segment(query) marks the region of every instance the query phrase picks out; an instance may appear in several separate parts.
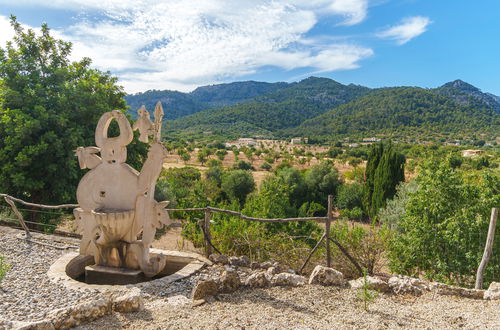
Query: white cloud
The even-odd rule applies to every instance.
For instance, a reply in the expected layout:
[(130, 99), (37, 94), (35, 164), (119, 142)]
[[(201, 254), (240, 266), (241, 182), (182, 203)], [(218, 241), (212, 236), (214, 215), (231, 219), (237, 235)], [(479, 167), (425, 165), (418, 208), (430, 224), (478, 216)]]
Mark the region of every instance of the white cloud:
[[(350, 44), (345, 40), (341, 43), (333, 39), (319, 44), (308, 45), (306, 35), (316, 24), (319, 16), (340, 17), (342, 25), (354, 25), (366, 18), (367, 0), (257, 0), (253, 1), (239, 0), (172, 0), (166, 1), (150, 0), (53, 0), (49, 2), (38, 0), (20, 0), (24, 4), (77, 10), (87, 12), (89, 19), (81, 20), (66, 29), (55, 32), (74, 43), (73, 59), (78, 59), (84, 56), (92, 58), (93, 65), (103, 70), (109, 70), (120, 78), (120, 82), (129, 93), (152, 88), (190, 90), (197, 86), (231, 79), (258, 72), (262, 67), (273, 66), (288, 70), (299, 68), (310, 68), (316, 72), (325, 72), (359, 67), (358, 62), (374, 54), (371, 49)], [(103, 19), (95, 20), (94, 11)]]
[(418, 16), (413, 17), (409, 17), (403, 19), (400, 25), (394, 26), (376, 35), (381, 38), (388, 38), (396, 41), (398, 45), (403, 45), (412, 39), (418, 36), (426, 31), (428, 26), (432, 22), (428, 17)]

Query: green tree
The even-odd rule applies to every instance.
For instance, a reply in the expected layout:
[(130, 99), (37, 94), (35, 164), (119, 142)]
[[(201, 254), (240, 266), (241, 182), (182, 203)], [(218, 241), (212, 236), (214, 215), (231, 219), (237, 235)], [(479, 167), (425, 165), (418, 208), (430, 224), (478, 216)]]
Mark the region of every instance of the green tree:
[[(8, 42), (5, 49), (0, 48), (0, 191), (38, 203), (58, 203), (74, 201), (75, 192), (78, 181), (83, 173), (79, 168), (74, 152), (77, 147), (94, 145), (94, 130), (99, 117), (105, 112), (113, 109), (126, 110), (123, 88), (115, 84), (117, 79), (109, 74), (90, 68), (91, 60), (87, 58), (77, 62), (70, 62), (71, 43), (53, 38), (46, 23), (42, 25), (40, 36), (36, 36), (32, 29), (24, 30), (13, 15), (10, 22), (16, 32), (13, 41)], [(144, 153), (136, 153), (140, 149), (145, 152), (145, 144), (137, 143), (135, 148), (129, 148), (129, 162), (137, 166)]]
[(325, 161), (317, 165), (312, 166), (305, 176), (305, 182), (308, 188), (309, 200), (316, 202), (322, 205), (326, 205), (328, 195), (336, 196), (337, 190), (342, 183), (338, 175), (338, 171), (331, 162)]
[(216, 155), (222, 162), (227, 154), (227, 151), (223, 149), (221, 149), (215, 152)]
[(264, 162), (261, 166), (261, 169), (268, 171), (272, 169), (272, 167), (268, 162)]
[(206, 162), (208, 154), (207, 153), (205, 150), (199, 150), (197, 154), (197, 159), (201, 164), (202, 165)]
[(387, 199), (391, 198), (395, 195), (397, 185), (404, 180), (404, 174), (405, 156), (395, 151), (391, 143), (381, 143), (373, 146), (368, 157), (368, 161), (365, 173), (366, 181), (364, 198), (365, 206), (369, 216), (373, 218), (378, 214), (379, 209), (384, 207)]
[(359, 183), (354, 183), (352, 184), (343, 184), (339, 189), (336, 201), (336, 206), (341, 209), (352, 209), (356, 207), (363, 208), (362, 202), (363, 198), (363, 185)]
[[(488, 230), (491, 208), (500, 205), (500, 176), (496, 173), (487, 171), (480, 174), (464, 174), (451, 168), (446, 160), (440, 163), (429, 161), (422, 165), (419, 176), (415, 179), (419, 189), (407, 195), (407, 201), (397, 223), (397, 230), (389, 253), (391, 269), (396, 272), (413, 275), (421, 273), (432, 279), (468, 285), (473, 283), (475, 274), (481, 259)], [(495, 280), (500, 272), (500, 240), (495, 240), (492, 254), (493, 258), (489, 263), (484, 275), (485, 283)]]
[(251, 163), (243, 160), (238, 160), (240, 161), (235, 162), (233, 166), (235, 169), (246, 170), (253, 170), (253, 167)]
[(242, 207), (248, 194), (252, 192), (255, 188), (255, 183), (251, 173), (245, 170), (235, 170), (230, 172), (223, 176), (222, 181), (222, 191), (232, 200), (237, 200)]

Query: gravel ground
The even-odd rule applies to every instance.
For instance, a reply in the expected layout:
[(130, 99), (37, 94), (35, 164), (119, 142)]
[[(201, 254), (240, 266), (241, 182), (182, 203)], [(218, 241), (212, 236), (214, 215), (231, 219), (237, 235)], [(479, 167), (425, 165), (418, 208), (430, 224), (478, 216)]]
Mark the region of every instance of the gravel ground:
[[(479, 328), (500, 329), (500, 301), (486, 301), (436, 295), (428, 293), (420, 297), (380, 294), (374, 302), (369, 305), (369, 311), (364, 311), (353, 290), (311, 285), (295, 288), (242, 289), (230, 295), (219, 295), (215, 300), (197, 307), (192, 307), (190, 298), (192, 289), (197, 280), (211, 278), (222, 271), (224, 267), (211, 267), (193, 276), (173, 283), (168, 286), (150, 286), (141, 290), (145, 301), (145, 308), (142, 312), (124, 314), (116, 313), (79, 327), (82, 329), (107, 329), (130, 328), (156, 329), (161, 328), (194, 328), (198, 329), (237, 328), (269, 329), (284, 328), (368, 328), (372, 329), (401, 328), (429, 328), (436, 329), (459, 328)], [(49, 281), (46, 273), (52, 262), (67, 251), (24, 241), (17, 238), (20, 232), (0, 226), (0, 252), (12, 266), (0, 287), (0, 319), (23, 321), (41, 320), (51, 310), (98, 298), (99, 294), (90, 292), (82, 293), (71, 291)], [(75, 245), (77, 241), (60, 239), (55, 243), (52, 237), (38, 235), (33, 238), (39, 242), (60, 245)]]
[(192, 308), (190, 304), (173, 305), (173, 296), (168, 300), (151, 300), (146, 303), (143, 311), (130, 314), (113, 314), (80, 327), (78, 329), (149, 329), (172, 328), (219, 329), (231, 328), (270, 329), (289, 328), (306, 329), (384, 329), (407, 328), (450, 329), (458, 328), (473, 329), (500, 329), (500, 302), (467, 299), (448, 296), (440, 296), (429, 293), (419, 297), (380, 294), (367, 311), (362, 308), (354, 290), (308, 285), (303, 287), (295, 288), (243, 289), (231, 295), (220, 295), (216, 301)]
[[(5, 227), (0, 227), (0, 253), (11, 267), (4, 279), (0, 284), (0, 319), (12, 321), (35, 321), (43, 319), (50, 310), (69, 306), (95, 298), (96, 293), (87, 292), (83, 293), (67, 290), (64, 286), (55, 284), (50, 281), (46, 274), (51, 264), (63, 254), (75, 249), (58, 249), (35, 243), (31, 243), (17, 237), (23, 232)], [(62, 238), (55, 241), (42, 235), (34, 235), (32, 241), (59, 246), (70, 246), (75, 245), (77, 241)]]

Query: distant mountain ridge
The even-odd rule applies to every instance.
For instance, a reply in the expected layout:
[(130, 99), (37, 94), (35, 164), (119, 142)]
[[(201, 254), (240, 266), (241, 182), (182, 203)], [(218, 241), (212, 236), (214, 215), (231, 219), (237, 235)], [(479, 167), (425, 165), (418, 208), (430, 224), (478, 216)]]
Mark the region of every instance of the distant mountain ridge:
[(287, 87), (289, 84), (282, 82), (273, 83), (251, 81), (237, 82), (205, 86), (200, 87), (189, 93), (184, 93), (176, 91), (164, 90), (150, 90), (142, 93), (130, 94), (124, 97), (130, 107), (129, 111), (135, 119), (137, 109), (144, 104), (151, 113), (159, 100), (165, 110), (165, 120), (169, 120), (178, 118), (198, 112), (203, 110), (232, 105), (245, 102), (260, 95), (268, 93)]
[(500, 97), (494, 95), (490, 93), (484, 93), (478, 88), (459, 79), (454, 81), (447, 83), (435, 89), (439, 93), (443, 95), (448, 96), (452, 98), (458, 103), (464, 105), (477, 104), (478, 100), (485, 103), (485, 104), (493, 109), (498, 113), (500, 113)]
[(345, 85), (327, 78), (311, 77), (298, 82), (290, 83), (261, 83), (252, 81), (199, 87), (191, 93), (185, 93), (170, 91), (151, 91), (127, 96), (127, 101), (136, 108), (141, 104), (146, 104), (151, 112), (158, 99), (164, 104), (167, 120), (165, 126), (167, 132), (192, 133), (196, 134), (207, 131), (223, 135), (285, 137), (300, 135), (314, 137), (369, 135), (375, 134), (409, 136), (420, 134), (497, 134), (500, 129), (500, 97), (488, 93), (484, 93), (474, 86), (460, 80), (456, 80), (432, 89), (413, 87), (370, 88), (353, 84)]
[(370, 88), (354, 85), (344, 85), (330, 79), (324, 78), (311, 77), (296, 83), (289, 84), (286, 88), (279, 89), (273, 92), (259, 96), (248, 102), (220, 108), (206, 110), (166, 123), (167, 129), (196, 131), (215, 130), (222, 132), (236, 132), (234, 128), (241, 129), (243, 125), (246, 129), (242, 133), (260, 132), (260, 134), (271, 135), (276, 131), (300, 125), (303, 121), (317, 116), (331, 109), (372, 92)]
[(288, 132), (288, 135), (311, 136), (364, 136), (375, 135), (403, 137), (408, 136), (433, 136), (445, 133), (474, 135), (484, 133), (495, 134), (500, 126), (500, 115), (483, 103), (475, 104), (471, 102), (466, 104), (459, 104), (453, 98), (443, 95), (438, 91), (412, 87), (396, 87), (380, 89), (351, 102), (340, 106), (304, 122), (298, 127)]

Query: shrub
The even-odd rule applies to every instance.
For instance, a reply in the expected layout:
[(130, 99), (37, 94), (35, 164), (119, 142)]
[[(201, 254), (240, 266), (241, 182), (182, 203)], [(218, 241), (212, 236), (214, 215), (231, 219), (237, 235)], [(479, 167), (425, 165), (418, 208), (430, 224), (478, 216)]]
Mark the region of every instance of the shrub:
[(361, 220), (364, 214), (363, 210), (362, 209), (358, 207), (354, 207), (353, 209), (344, 209), (340, 210), (340, 215), (344, 218), (351, 220)]
[(227, 155), (227, 151), (223, 149), (222, 149), (215, 151), (216, 156), (220, 159), (219, 160), (223, 161), (224, 160), (226, 155)]
[(4, 256), (0, 255), (0, 283), (1, 283), (7, 273), (10, 268), (10, 265), (4, 260)]
[(337, 190), (341, 184), (337, 169), (333, 165), (331, 162), (323, 162), (319, 164), (312, 166), (305, 176), (305, 182), (308, 188), (309, 200), (314, 201), (322, 205), (326, 204), (328, 195), (336, 196)]
[(354, 183), (352, 184), (344, 184), (339, 187), (338, 194), (336, 200), (336, 206), (341, 209), (351, 209), (356, 207), (361, 208), (363, 207), (363, 185), (359, 183)]
[(416, 192), (418, 189), (418, 185), (416, 180), (413, 180), (407, 183), (401, 183), (397, 188), (396, 194), (393, 199), (387, 201), (386, 207), (379, 211), (378, 219), (381, 224), (386, 226), (391, 229), (396, 230), (400, 221), (401, 221), (401, 217), (405, 214), (405, 206), (408, 201), (410, 194)]
[[(337, 240), (351, 255), (359, 264), (363, 268), (370, 274), (380, 271), (382, 266), (383, 256), (388, 246), (391, 237), (391, 233), (388, 229), (381, 227), (361, 225), (357, 223), (353, 223), (343, 220), (334, 223), (331, 228), (331, 236)], [(336, 257), (332, 258), (334, 263), (333, 267), (342, 272), (347, 278), (356, 278), (360, 275), (358, 271), (345, 255), (340, 250), (335, 249)]]
[(240, 160), (234, 164), (234, 168), (240, 170), (253, 170), (253, 168), (250, 162), (247, 162), (243, 160)]
[(371, 286), (368, 280), (368, 275), (366, 271), (367, 270), (364, 270), (363, 279), (363, 283), (361, 287), (358, 292), (357, 297), (362, 303), (365, 311), (368, 311), (368, 305), (372, 302), (377, 298), (378, 294), (376, 291), (372, 290)]
[(261, 169), (268, 171), (272, 169), (272, 167), (268, 162), (264, 162), (261, 166)]
[(365, 171), (362, 167), (355, 167), (355, 168), (349, 171), (344, 172), (344, 177), (349, 180), (354, 181), (358, 183), (364, 183)]
[[(491, 208), (500, 205), (500, 178), (498, 174), (487, 172), (480, 175), (465, 175), (451, 168), (447, 162), (437, 163), (432, 161), (424, 164), (421, 169), (421, 174), (417, 177), (418, 191), (409, 194), (408, 199), (404, 206), (404, 212), (400, 214), (397, 225), (398, 230), (390, 247), (390, 268), (399, 273), (413, 275), (424, 274), (427, 278), (463, 285), (468, 285), (474, 283), (474, 276), (481, 259), (488, 229)], [(495, 274), (500, 274), (500, 259), (494, 256), (500, 256), (500, 240), (495, 240), (492, 255), (497, 260), (491, 260), (485, 272), (484, 279), (485, 283), (493, 280)]]
[(221, 187), (223, 192), (232, 200), (236, 200), (242, 205), (243, 205), (247, 195), (252, 192), (255, 188), (255, 183), (253, 178), (250, 172), (243, 170), (234, 170), (223, 175)]

